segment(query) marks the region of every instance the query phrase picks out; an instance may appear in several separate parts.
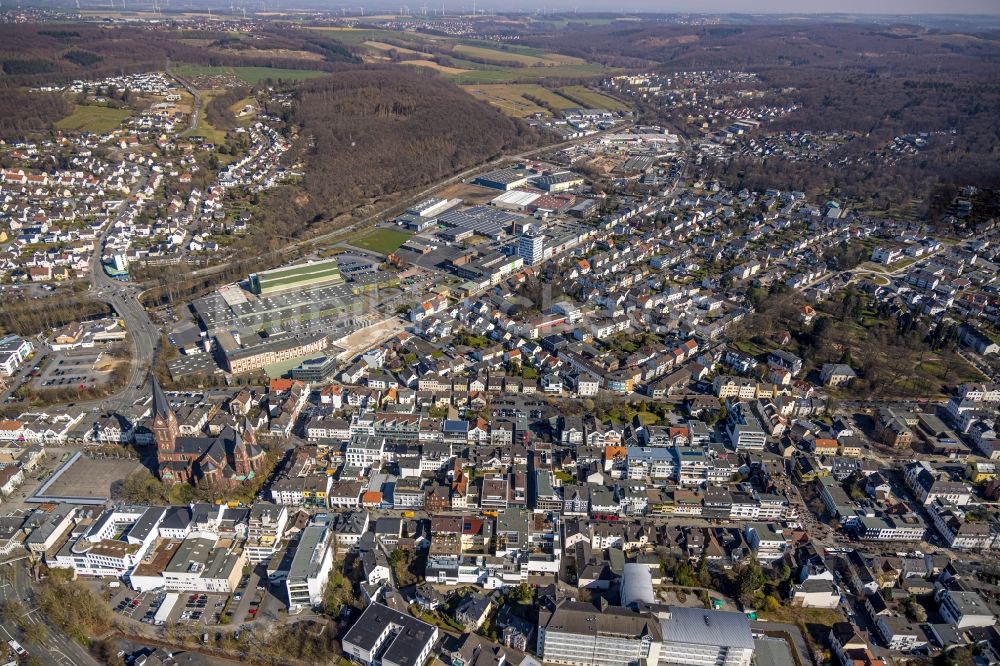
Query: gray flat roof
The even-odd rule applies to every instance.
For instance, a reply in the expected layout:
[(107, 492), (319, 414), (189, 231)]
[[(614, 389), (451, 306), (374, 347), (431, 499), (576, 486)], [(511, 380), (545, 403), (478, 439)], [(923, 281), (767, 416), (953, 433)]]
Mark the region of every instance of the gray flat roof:
[(314, 524), (306, 527), (303, 531), (293, 557), (288, 578), (303, 579), (317, 575), (323, 553), (327, 545), (327, 526), (323, 524)]
[(395, 631), (395, 635), (389, 638), (390, 643), (383, 653), (383, 659), (406, 666), (420, 666), (417, 660), (426, 645), (435, 638), (436, 628), (411, 616), (399, 612), (379, 603), (373, 603), (367, 607), (361, 616), (344, 636), (342, 640), (371, 651), (387, 628)]
[(754, 639), (755, 658), (757, 664), (766, 664), (770, 666), (795, 666), (795, 661), (792, 655), (789, 645), (783, 639), (767, 637)]
[(744, 613), (709, 610), (671, 606), (669, 618), (661, 620), (661, 631), (664, 643), (680, 643), (711, 646), (722, 646), (753, 649), (754, 644), (749, 622)]

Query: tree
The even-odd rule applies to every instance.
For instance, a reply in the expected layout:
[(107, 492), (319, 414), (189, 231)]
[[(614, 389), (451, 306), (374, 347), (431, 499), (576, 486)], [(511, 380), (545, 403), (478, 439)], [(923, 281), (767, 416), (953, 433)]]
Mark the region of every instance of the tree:
[(134, 504), (156, 504), (163, 505), (168, 503), (168, 491), (164, 484), (158, 480), (146, 469), (141, 469), (128, 476), (122, 486), (120, 493), (120, 499), (127, 503)]
[(737, 593), (740, 599), (744, 604), (748, 605), (755, 593), (761, 589), (765, 582), (765, 577), (759, 563), (755, 557), (751, 557), (746, 563), (742, 565), (737, 573), (736, 581)]
[(533, 589), (526, 583), (521, 583), (510, 590), (508, 597), (512, 602), (518, 603), (523, 605), (530, 604), (533, 598)]
[(946, 666), (975, 666), (976, 662), (973, 647), (961, 646), (963, 647), (955, 647), (944, 653), (943, 664)]
[(61, 569), (52, 569), (37, 591), (38, 604), (49, 620), (79, 642), (85, 644), (91, 637), (103, 634), (111, 627), (113, 618), (110, 608), (104, 601), (81, 582), (70, 579), (71, 573)]
[(30, 642), (38, 644), (44, 643), (48, 637), (48, 630), (45, 624), (39, 623), (28, 623), (24, 628), (24, 634), (26, 639)]
[(2, 607), (0, 607), (0, 624), (7, 626), (21, 626), (23, 620), (24, 608), (20, 601), (16, 599), (12, 599), (3, 603)]
[(683, 561), (676, 566), (673, 572), (673, 579), (675, 584), (686, 587), (695, 587), (699, 586), (699, 581), (697, 577), (693, 566), (687, 561)]
[(123, 659), (117, 655), (117, 648), (112, 642), (105, 640), (91, 642), (90, 651), (99, 662), (111, 666), (121, 666), (125, 663)]
[(697, 573), (699, 584), (703, 587), (707, 587), (710, 582), (710, 576), (708, 567), (707, 552), (703, 549), (698, 562), (697, 569)]
[(919, 603), (915, 597), (909, 596), (904, 603), (904, 610), (908, 618), (915, 622), (926, 622), (928, 617), (925, 608)]

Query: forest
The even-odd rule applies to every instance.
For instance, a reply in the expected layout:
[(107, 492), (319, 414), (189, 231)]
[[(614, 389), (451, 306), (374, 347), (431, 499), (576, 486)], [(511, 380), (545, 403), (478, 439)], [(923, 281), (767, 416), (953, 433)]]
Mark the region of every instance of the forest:
[(29, 335), (42, 330), (51, 330), (71, 322), (85, 320), (109, 315), (111, 311), (107, 304), (77, 295), (67, 294), (49, 297), (45, 301), (45, 307), (40, 307), (38, 300), (33, 299), (15, 300), (6, 296), (0, 312), (0, 335), (11, 333), (22, 335)]
[(84, 77), (94, 79), (121, 74), (163, 69), (168, 62), (220, 66), (253, 66), (334, 71), (346, 64), (361, 62), (348, 46), (315, 32), (275, 23), (267, 25), (257, 39), (234, 38), (230, 33), (166, 29), (162, 26), (137, 25), (117, 26), (86, 24), (66, 24), (55, 30), (46, 25), (0, 24), (0, 88), (8, 89), (52, 82), (65, 82)]
[(26, 133), (43, 132), (72, 111), (70, 104), (59, 94), (30, 92), (25, 87), (43, 84), (68, 82), (80, 78), (96, 79), (123, 74), (160, 70), (170, 63), (185, 63), (216, 66), (252, 66), (333, 71), (361, 62), (348, 47), (315, 32), (274, 24), (267, 26), (260, 39), (244, 40), (221, 32), (166, 30), (161, 26), (102, 26), (90, 24), (68, 24), (55, 29), (46, 25), (2, 24), (0, 31), (0, 138), (19, 138)]
[(455, 85), (437, 75), (386, 66), (367, 66), (308, 81), (298, 88), (293, 120), (300, 128), (300, 134), (309, 144), (306, 150), (308, 165), (304, 179), (305, 196), (295, 198), (291, 203), (296, 209), (291, 218), (319, 221), (349, 211), (360, 204), (425, 185), (498, 156), (505, 151), (525, 149), (539, 145), (548, 138), (516, 119), (510, 119), (489, 105), (474, 99)]

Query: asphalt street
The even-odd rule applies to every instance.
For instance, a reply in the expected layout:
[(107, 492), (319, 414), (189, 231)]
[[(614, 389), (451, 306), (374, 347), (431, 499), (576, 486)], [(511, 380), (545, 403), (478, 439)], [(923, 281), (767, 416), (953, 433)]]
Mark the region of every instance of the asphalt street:
[[(125, 323), (125, 328), (129, 335), (133, 362), (128, 380), (120, 392), (101, 401), (109, 408), (121, 408), (133, 403), (146, 393), (145, 381), (150, 371), (153, 357), (160, 338), (160, 332), (140, 302), (141, 286), (122, 282), (111, 277), (104, 271), (101, 261), (104, 243), (114, 224), (110, 222), (98, 241), (90, 266), (90, 298), (108, 303)], [(119, 213), (115, 221), (124, 220), (132, 205), (131, 198), (145, 186), (149, 177), (148, 171), (131, 190), (127, 203)]]
[(0, 625), (0, 634), (4, 641), (15, 639), (31, 654), (36, 655), (43, 663), (61, 666), (86, 666), (99, 664), (87, 651), (44, 617), (38, 608), (32, 588), (34, 583), (26, 565), (26, 560), (15, 560), (1, 566), (13, 570), (12, 581), (0, 580), (0, 603), (5, 603), (9, 600), (18, 600), (25, 610), (24, 621), (30, 624), (43, 624), (47, 630), (47, 636), (43, 645), (32, 643), (18, 636), (15, 628)]

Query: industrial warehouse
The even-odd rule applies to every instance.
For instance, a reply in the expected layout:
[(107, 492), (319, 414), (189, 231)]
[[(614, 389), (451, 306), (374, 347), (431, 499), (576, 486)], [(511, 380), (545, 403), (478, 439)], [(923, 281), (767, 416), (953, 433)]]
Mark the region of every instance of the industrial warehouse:
[(339, 265), (336, 259), (330, 259), (322, 261), (310, 262), (256, 273), (249, 276), (250, 289), (253, 293), (263, 296), (267, 296), (281, 292), (342, 283)]

